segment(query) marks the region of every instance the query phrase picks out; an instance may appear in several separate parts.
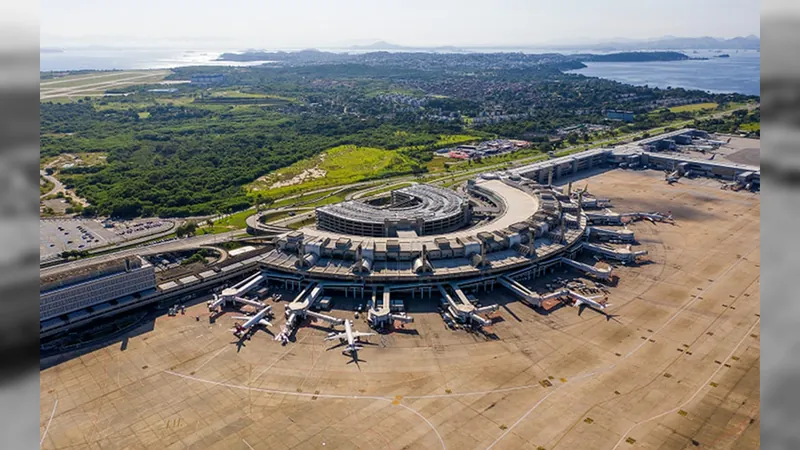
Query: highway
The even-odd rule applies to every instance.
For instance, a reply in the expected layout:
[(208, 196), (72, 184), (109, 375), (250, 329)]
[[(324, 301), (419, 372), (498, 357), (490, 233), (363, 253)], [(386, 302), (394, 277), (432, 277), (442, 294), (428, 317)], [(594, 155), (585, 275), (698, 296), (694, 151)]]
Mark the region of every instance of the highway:
[(242, 230), (235, 230), (233, 231), (212, 235), (204, 235), (174, 240), (142, 247), (136, 247), (98, 256), (40, 269), (40, 276), (44, 276), (59, 273), (102, 262), (110, 261), (116, 259), (128, 256), (139, 255), (146, 255), (190, 249), (211, 245), (224, 242), (237, 235), (242, 234)]

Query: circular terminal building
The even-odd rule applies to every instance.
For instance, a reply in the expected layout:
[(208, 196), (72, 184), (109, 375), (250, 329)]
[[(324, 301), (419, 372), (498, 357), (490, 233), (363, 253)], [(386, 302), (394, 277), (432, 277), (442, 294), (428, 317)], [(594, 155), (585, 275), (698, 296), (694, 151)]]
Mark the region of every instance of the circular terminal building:
[(351, 235), (377, 237), (395, 237), (406, 232), (421, 236), (445, 233), (465, 227), (471, 220), (469, 200), (451, 190), (431, 185), (418, 184), (392, 191), (390, 204), (384, 206), (372, 204), (355, 200), (318, 208), (316, 212), (317, 227), (330, 232)]
[(276, 240), (276, 248), (262, 259), (261, 266), (270, 273), (269, 277), (328, 283), (355, 283), (360, 287), (369, 286), (396, 289), (403, 285), (451, 282), (475, 279), (492, 282), (498, 275), (522, 271), (535, 272), (553, 265), (560, 255), (574, 256), (587, 229), (587, 218), (569, 195), (520, 177), (491, 174), (468, 182), (465, 194), (435, 186), (419, 184), (393, 191), (388, 204), (380, 205), (364, 201), (349, 201), (316, 209), (317, 223), (283, 235)]

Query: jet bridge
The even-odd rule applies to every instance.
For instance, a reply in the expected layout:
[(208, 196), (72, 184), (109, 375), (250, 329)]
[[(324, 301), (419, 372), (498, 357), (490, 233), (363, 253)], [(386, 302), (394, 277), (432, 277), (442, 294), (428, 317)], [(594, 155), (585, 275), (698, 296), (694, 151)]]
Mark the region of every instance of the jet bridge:
[(286, 321), (280, 333), (275, 336), (275, 341), (280, 341), (285, 345), (288, 341), (290, 336), (294, 331), (300, 319), (310, 316), (336, 324), (342, 324), (343, 320), (314, 312), (309, 310), (319, 296), (323, 293), (324, 287), (321, 283), (312, 283), (301, 291), (295, 299), (287, 305), (285, 311)]
[(624, 219), (637, 220), (645, 219), (654, 222), (674, 222), (671, 214), (663, 214), (655, 212), (633, 212), (618, 214), (606, 209), (603, 212), (593, 213), (586, 212), (587, 219), (592, 224), (596, 224), (619, 225), (623, 224)]
[(568, 298), (573, 301), (573, 305), (577, 306), (583, 304), (598, 310), (604, 310), (608, 305), (603, 302), (599, 302), (591, 298), (569, 289), (561, 289), (548, 294), (542, 295), (535, 293), (531, 291), (521, 284), (505, 276), (498, 277), (498, 279), (502, 285), (520, 297), (526, 303), (530, 306), (541, 307), (543, 302), (553, 299), (564, 299)]
[(376, 328), (382, 327), (396, 320), (402, 323), (413, 323), (413, 317), (403, 314), (392, 314), (390, 310), (391, 295), (391, 291), (389, 287), (385, 287), (382, 295), (379, 295), (377, 289), (373, 289), (372, 295), (368, 305), (368, 322), (371, 327)]
[(492, 321), (479, 315), (495, 312), (500, 307), (496, 304), (477, 308), (472, 304), (457, 284), (449, 283), (450, 287), (455, 294), (455, 298), (448, 293), (442, 284), (437, 284), (439, 291), (448, 304), (448, 309), (451, 314), (463, 322), (476, 323), (481, 326), (486, 326), (491, 325)]
[(606, 198), (586, 197), (581, 198), (581, 205), (582, 209), (601, 209), (606, 208), (611, 206), (612, 204), (611, 200)]
[(585, 212), (586, 217), (591, 224), (622, 225), (622, 217), (620, 214), (614, 213), (608, 210), (603, 210), (605, 211), (595, 213)]
[(530, 306), (537, 307), (541, 306), (542, 297), (541, 296), (531, 291), (520, 283), (506, 276), (498, 276), (498, 282), (503, 286), (519, 297)]
[(630, 243), (634, 241), (634, 232), (628, 229), (618, 230), (614, 230), (592, 226), (588, 226), (586, 232), (589, 237), (604, 241), (616, 241)]
[(616, 248), (598, 245), (587, 242), (582, 243), (583, 248), (597, 254), (625, 263), (630, 263), (635, 262), (637, 258), (648, 254), (647, 250), (636, 251), (632, 251), (629, 244), (626, 248)]
[(266, 275), (260, 272), (236, 284), (232, 287), (224, 289), (220, 295), (215, 295), (207, 304), (209, 311), (217, 311), (218, 308), (226, 306), (228, 302), (237, 303), (253, 306), (260, 310), (264, 308), (265, 304), (259, 301), (249, 300), (242, 296), (257, 287), (266, 280)]
[(610, 267), (603, 269), (564, 257), (560, 257), (560, 262), (568, 265), (583, 273), (587, 273), (599, 279), (605, 280), (610, 278), (612, 273), (612, 268)]

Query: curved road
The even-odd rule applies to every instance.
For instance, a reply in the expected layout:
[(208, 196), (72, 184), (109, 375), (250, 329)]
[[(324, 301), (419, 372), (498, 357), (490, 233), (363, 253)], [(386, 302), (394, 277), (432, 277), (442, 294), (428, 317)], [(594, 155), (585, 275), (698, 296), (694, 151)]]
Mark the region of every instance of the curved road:
[(196, 248), (207, 246), (226, 241), (236, 235), (242, 233), (241, 229), (229, 232), (212, 235), (203, 235), (180, 239), (147, 246), (132, 248), (98, 256), (44, 268), (40, 270), (40, 276), (52, 275), (98, 263), (114, 260), (123, 257), (137, 255), (145, 255), (176, 251)]
[(40, 199), (44, 197), (49, 195), (56, 194), (59, 192), (64, 190), (63, 184), (56, 178), (51, 175), (47, 175), (45, 171), (40, 171), (40, 176), (44, 178), (48, 181), (54, 184), (54, 187), (48, 192), (44, 194), (40, 195)]

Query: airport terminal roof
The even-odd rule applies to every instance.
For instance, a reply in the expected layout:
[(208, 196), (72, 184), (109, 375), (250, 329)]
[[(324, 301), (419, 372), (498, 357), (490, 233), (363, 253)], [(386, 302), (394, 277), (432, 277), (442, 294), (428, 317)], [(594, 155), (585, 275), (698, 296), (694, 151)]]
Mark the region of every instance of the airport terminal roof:
[[(539, 210), (539, 202), (537, 197), (507, 184), (500, 180), (481, 180), (476, 183), (496, 193), (505, 201), (506, 205), (513, 205), (513, 207), (507, 208), (493, 220), (475, 227), (443, 234), (422, 236), (402, 239), (403, 242), (416, 243), (433, 243), (438, 238), (466, 238), (474, 236), (482, 232), (491, 232), (509, 227), (514, 224), (525, 221)], [(338, 233), (323, 230), (310, 226), (302, 229), (308, 239), (313, 237), (328, 238), (335, 241), (345, 235)], [(396, 238), (370, 237), (369, 240), (378, 243), (398, 239)], [(361, 236), (348, 236), (356, 240), (366, 240)]]
[(77, 283), (96, 277), (125, 271), (125, 259), (129, 260), (132, 268), (137, 268), (143, 266), (143, 262), (139, 257), (131, 256), (84, 266), (79, 266), (73, 269), (63, 271), (54, 273), (48, 275), (40, 276), (40, 292), (44, 292), (54, 289)]
[(467, 200), (453, 191), (445, 188), (422, 184), (417, 184), (394, 191), (419, 200), (407, 206), (400, 205), (389, 207), (382, 207), (374, 206), (364, 202), (353, 200), (318, 208), (318, 211), (349, 220), (356, 220), (361, 222), (383, 224), (386, 220), (393, 221), (422, 219), (428, 221), (449, 217), (460, 212)]

